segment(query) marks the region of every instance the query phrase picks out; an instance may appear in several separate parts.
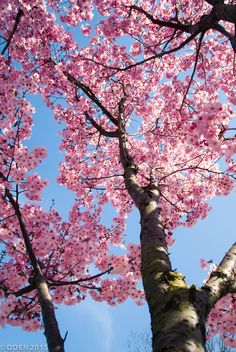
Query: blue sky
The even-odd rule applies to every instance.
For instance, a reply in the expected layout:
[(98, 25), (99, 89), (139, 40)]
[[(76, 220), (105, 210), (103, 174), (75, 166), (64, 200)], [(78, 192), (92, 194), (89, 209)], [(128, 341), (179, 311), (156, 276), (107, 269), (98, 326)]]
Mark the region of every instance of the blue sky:
[[(111, 307), (104, 303), (98, 303), (89, 298), (82, 303), (71, 307), (60, 306), (55, 310), (63, 337), (67, 330), (66, 350), (72, 352), (90, 352), (94, 350), (98, 352), (118, 352), (127, 350), (127, 341), (132, 331), (140, 332), (146, 329), (150, 324), (148, 309), (146, 305), (140, 307), (136, 306), (134, 302), (130, 300), (116, 307)], [(235, 222), (236, 194), (232, 193), (229, 197), (219, 197), (211, 201), (213, 209), (206, 220), (200, 221), (192, 228), (180, 228), (174, 232), (177, 242), (170, 249), (173, 264), (173, 268), (176, 268), (186, 276), (188, 282), (201, 285), (207, 273), (199, 267), (199, 261), (201, 257), (219, 262), (219, 261), (235, 240)], [(48, 150), (48, 157), (41, 164), (38, 169), (42, 176), (49, 179), (49, 185), (43, 194), (43, 205), (47, 210), (50, 206), (52, 198), (55, 199), (55, 208), (66, 217), (74, 196), (63, 187), (56, 184), (55, 179), (58, 173), (57, 169), (58, 163), (64, 157), (57, 151), (60, 139), (56, 132), (58, 128), (50, 110), (46, 108), (38, 95), (32, 99), (32, 103), (36, 106), (35, 123), (33, 131), (33, 137), (29, 144), (31, 146), (46, 146)], [(35, 333), (26, 333), (19, 328), (7, 327), (0, 331), (1, 341), (1, 346), (11, 344), (33, 344), (45, 346), (45, 339), (42, 331)], [(139, 221), (137, 212), (133, 212), (128, 219), (127, 238), (137, 243), (139, 239)], [(113, 215), (107, 207), (106, 218)]]

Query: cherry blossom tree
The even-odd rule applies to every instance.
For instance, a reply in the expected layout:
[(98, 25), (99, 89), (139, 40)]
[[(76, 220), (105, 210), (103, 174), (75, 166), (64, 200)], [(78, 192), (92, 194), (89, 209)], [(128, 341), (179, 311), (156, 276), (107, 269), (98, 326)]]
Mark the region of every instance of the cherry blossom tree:
[[(102, 300), (107, 301), (110, 305), (123, 301), (130, 296), (139, 303), (143, 298), (143, 291), (136, 288), (136, 282), (140, 279), (139, 264), (135, 262), (137, 246), (129, 247), (124, 255), (115, 255), (111, 253), (109, 248), (116, 243), (110, 234), (123, 232), (123, 227), (117, 221), (109, 228), (101, 223), (101, 207), (97, 205), (92, 208), (82, 209), (79, 202), (74, 203), (70, 212), (68, 221), (64, 221), (53, 206), (46, 212), (40, 205), (41, 192), (48, 182), (40, 178), (34, 170), (37, 166), (46, 156), (46, 150), (42, 147), (36, 147), (30, 151), (26, 143), (31, 135), (34, 109), (26, 98), (29, 93), (29, 86), (32, 94), (38, 91), (31, 84), (31, 79), (15, 67), (16, 63), (11, 66), (3, 55), (8, 44), (2, 49), (1, 64), (1, 81), (0, 96), (1, 102), (0, 169), (1, 191), (0, 212), (1, 220), (0, 235), (1, 247), (0, 264), (1, 268), (0, 279), (0, 307), (1, 315), (0, 322), (1, 326), (8, 324), (15, 326), (20, 326), (27, 331), (33, 331), (44, 327), (49, 351), (64, 351), (64, 344), (65, 338), (61, 337), (56, 318), (53, 304), (63, 303), (69, 305), (79, 303), (88, 295), (94, 296), (97, 290)], [(100, 258), (106, 258), (107, 265), (103, 264), (106, 270), (101, 270)], [(115, 275), (111, 278), (105, 275), (112, 272)]]
[[(78, 1), (11, 0), (1, 3), (1, 31), (2, 41), (1, 71), (4, 90), (2, 94), (2, 154), (1, 169), (2, 191), (2, 235), (7, 255), (6, 271), (12, 270), (22, 276), (22, 266), (28, 270), (9, 295), (9, 285), (3, 276), (3, 309), (6, 322), (21, 323), (14, 312), (18, 312), (17, 291), (26, 289), (26, 282), (30, 277), (30, 270), (37, 277), (39, 268), (45, 287), (52, 292), (56, 304), (65, 300), (75, 303), (75, 291), (89, 290), (96, 301), (106, 300), (110, 304), (122, 302), (130, 295), (139, 303), (143, 292), (136, 289), (140, 265), (145, 294), (151, 315), (154, 351), (205, 351), (205, 339), (219, 333), (224, 337), (224, 343), (235, 348), (236, 341), (229, 336), (235, 333), (235, 292), (236, 245), (234, 243), (202, 287), (186, 284), (183, 274), (174, 271), (171, 265), (168, 248), (174, 242), (173, 231), (178, 226), (191, 226), (200, 218), (206, 218), (210, 209), (206, 201), (217, 195), (226, 195), (234, 188), (236, 175), (235, 153), (236, 145), (234, 121), (235, 90), (235, 39), (236, 5), (234, 1), (172, 0), (165, 1), (143, 0), (90, 0)], [(56, 120), (63, 125), (61, 149), (65, 154), (65, 160), (60, 166), (58, 182), (74, 192), (77, 200), (71, 211), (69, 223), (64, 224), (55, 210), (45, 212), (35, 204), (45, 183), (37, 174), (29, 173), (46, 153), (39, 147), (29, 153), (24, 142), (30, 135), (32, 109), (27, 100), (28, 95), (40, 93), (45, 102), (54, 112)], [(134, 206), (138, 208), (141, 221), (141, 246), (129, 244), (127, 254), (120, 256), (109, 255), (109, 245), (122, 246), (127, 216)], [(102, 210), (105, 204), (111, 204), (117, 213), (110, 231), (100, 221)], [(102, 274), (110, 270), (121, 278), (103, 279), (83, 274), (92, 262)], [(77, 40), (78, 31), (89, 40), (84, 48)], [(80, 264), (79, 259), (85, 251), (90, 258)], [(55, 289), (56, 283), (62, 281), (67, 288)], [(25, 203), (18, 198), (21, 193), (30, 201)], [(31, 259), (28, 242), (33, 246), (34, 255)], [(83, 287), (83, 282), (88, 279), (90, 287)], [(28, 268), (23, 260), (27, 252)], [(70, 275), (75, 285), (68, 283)], [(37, 288), (37, 300), (41, 298)], [(22, 248), (17, 248), (18, 241)]]

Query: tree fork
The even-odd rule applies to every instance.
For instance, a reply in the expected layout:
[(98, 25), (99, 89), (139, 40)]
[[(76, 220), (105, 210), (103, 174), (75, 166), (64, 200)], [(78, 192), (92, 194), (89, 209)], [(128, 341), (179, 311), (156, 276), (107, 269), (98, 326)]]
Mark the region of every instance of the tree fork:
[(151, 186), (145, 188), (144, 200), (139, 207), (141, 219), (141, 267), (143, 283), (146, 297), (151, 317), (153, 340), (153, 352), (201, 352), (205, 351), (205, 326), (209, 312), (217, 301), (228, 293), (235, 293), (236, 289), (235, 281), (236, 253), (236, 243), (232, 245), (215, 271), (213, 271), (209, 279), (203, 287), (199, 288), (194, 285), (190, 286), (186, 285), (183, 275), (172, 270), (165, 239), (165, 235), (161, 220), (158, 206), (159, 202), (159, 192), (157, 187)]

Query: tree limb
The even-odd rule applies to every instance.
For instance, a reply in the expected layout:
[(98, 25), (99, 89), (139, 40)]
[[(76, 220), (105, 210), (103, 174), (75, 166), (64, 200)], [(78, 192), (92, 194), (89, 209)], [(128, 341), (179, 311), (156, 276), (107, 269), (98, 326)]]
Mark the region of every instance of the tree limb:
[(21, 18), (24, 13), (23, 12), (21, 9), (19, 9), (16, 16), (14, 25), (9, 37), (4, 48), (3, 49), (1, 53), (1, 55), (4, 55), (5, 51), (7, 50), (10, 45), (14, 35), (16, 31), (19, 24)]
[[(17, 201), (15, 200), (10, 191), (6, 186), (5, 188), (5, 195), (15, 212), (16, 216), (21, 232), (24, 242), (30, 261), (30, 263), (33, 269), (33, 284), (37, 290), (37, 293), (40, 304), (43, 321), (45, 329), (45, 334), (47, 341), (48, 347), (50, 352), (57, 351), (64, 352), (64, 342), (60, 334), (56, 318), (53, 304), (52, 299), (49, 292), (49, 288), (46, 280), (32, 246), (30, 239), (20, 207)], [(7, 179), (1, 171), (0, 174), (0, 179), (1, 177), (5, 182)]]
[(145, 15), (153, 24), (158, 25), (162, 27), (171, 28), (187, 33), (201, 33), (205, 32), (210, 29), (214, 29), (218, 31), (224, 35), (229, 39), (233, 49), (236, 53), (236, 42), (235, 37), (230, 34), (223, 26), (218, 24), (219, 21), (225, 21), (231, 23), (236, 23), (236, 5), (228, 4), (224, 4), (224, 0), (210, 0), (206, 2), (213, 6), (212, 11), (208, 14), (202, 16), (199, 22), (190, 25), (186, 25), (178, 21), (173, 22), (173, 20), (165, 21), (155, 18), (149, 13), (142, 8), (138, 6), (134, 5), (130, 6), (130, 11), (135, 10)]
[(185, 32), (190, 32), (190, 30), (192, 26), (190, 25), (185, 25), (179, 22), (175, 22), (159, 20), (160, 19), (155, 18), (150, 14), (142, 8), (138, 6), (134, 5), (133, 5), (131, 6), (130, 7), (130, 12), (134, 9), (143, 14), (154, 24), (156, 24), (161, 26), (175, 29), (184, 31)]
[(117, 120), (113, 117), (113, 116), (100, 101), (90, 88), (88, 86), (76, 79), (69, 73), (65, 71), (63, 71), (63, 73), (71, 83), (72, 83), (79, 88), (96, 104), (101, 110), (110, 120), (111, 122), (117, 126), (118, 124)]
[(136, 176), (138, 168), (129, 152), (127, 144), (127, 137), (123, 119), (125, 96), (119, 101), (118, 112), (118, 121), (119, 141), (120, 157), (120, 161), (123, 167), (124, 171), (124, 177), (126, 188), (128, 192), (135, 204), (138, 208), (143, 200), (144, 192), (143, 188), (139, 186)]
[(85, 115), (87, 120), (91, 123), (93, 127), (95, 127), (98, 132), (102, 135), (104, 136), (113, 138), (118, 137), (118, 130), (112, 131), (107, 131), (100, 126), (88, 113), (89, 112), (85, 111)]
[(54, 281), (53, 279), (49, 279), (49, 285), (52, 286), (58, 286), (73, 285), (81, 283), (79, 282), (84, 282), (92, 280), (102, 276), (106, 274), (106, 273), (110, 273), (113, 269), (113, 267), (109, 267), (106, 271), (96, 274), (96, 275), (85, 278), (77, 279), (79, 280), (69, 281), (63, 281), (57, 280), (59, 281)]
[(203, 287), (203, 289), (207, 289), (209, 292), (209, 299), (208, 297), (209, 304), (212, 308), (215, 303), (221, 298), (225, 295), (229, 293), (236, 293), (236, 282), (235, 284), (236, 278), (236, 244), (235, 242), (225, 255), (223, 259), (215, 271), (212, 272), (209, 278)]
[(187, 89), (184, 94), (184, 95), (180, 109), (181, 110), (184, 104), (185, 100), (187, 96), (193, 80), (195, 73), (197, 68), (198, 62), (201, 46), (205, 33), (206, 32), (202, 32), (200, 36), (199, 41), (196, 52), (196, 56), (193, 70), (188, 84)]
[(213, 6), (217, 5), (218, 4), (224, 4), (224, 0), (205, 0), (207, 3)]
[(15, 292), (14, 293), (15, 296), (18, 297), (22, 296), (27, 293), (31, 292), (36, 289), (35, 285), (33, 284), (31, 284)]

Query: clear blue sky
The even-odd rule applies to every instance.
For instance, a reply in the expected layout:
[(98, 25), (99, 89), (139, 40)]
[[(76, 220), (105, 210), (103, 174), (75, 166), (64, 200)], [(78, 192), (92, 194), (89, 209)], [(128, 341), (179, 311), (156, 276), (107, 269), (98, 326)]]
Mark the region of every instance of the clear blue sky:
[[(116, 307), (110, 307), (105, 303), (98, 303), (88, 298), (85, 302), (71, 307), (59, 307), (56, 311), (61, 331), (63, 335), (68, 331), (65, 349), (71, 352), (90, 352), (94, 350), (98, 352), (119, 352), (127, 350), (127, 339), (132, 331), (142, 331), (149, 327), (149, 315), (147, 306), (138, 307), (130, 300)], [(199, 261), (201, 257), (218, 262), (235, 240), (236, 193), (232, 193), (229, 197), (219, 197), (211, 201), (213, 209), (206, 220), (200, 221), (192, 228), (180, 228), (174, 232), (177, 239), (176, 244), (170, 248), (174, 268), (176, 268), (185, 275), (189, 283), (201, 284), (204, 279), (206, 272), (200, 268)], [(29, 144), (31, 146), (46, 146), (48, 150), (48, 156), (39, 167), (38, 170), (43, 177), (48, 178), (50, 184), (43, 194), (43, 205), (47, 210), (51, 204), (51, 198), (55, 199), (55, 207), (65, 218), (74, 198), (73, 194), (57, 184), (55, 180), (58, 173), (57, 169), (58, 163), (64, 157), (58, 152), (59, 138), (56, 132), (58, 128), (53, 118), (51, 111), (46, 108), (40, 98), (37, 96), (32, 98), (32, 103), (36, 106), (35, 123), (33, 131), (33, 137)], [(11, 344), (32, 344), (45, 345), (45, 339), (42, 331), (35, 333), (26, 333), (19, 328), (7, 327), (0, 331), (0, 346)], [(139, 242), (139, 223), (138, 214), (133, 212), (128, 219), (128, 239), (135, 242)], [(106, 217), (111, 217), (111, 211), (107, 209)]]

